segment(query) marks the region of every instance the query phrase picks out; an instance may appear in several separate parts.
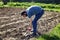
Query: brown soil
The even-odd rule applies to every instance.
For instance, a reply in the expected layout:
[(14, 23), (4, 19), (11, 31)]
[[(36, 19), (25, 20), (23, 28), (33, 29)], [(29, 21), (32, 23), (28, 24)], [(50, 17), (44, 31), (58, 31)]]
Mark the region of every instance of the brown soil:
[[(26, 36), (32, 33), (33, 32), (27, 32), (26, 28), (29, 26), (29, 18), (25, 18), (25, 19), (21, 17), (20, 13), (23, 9), (24, 10), (26, 9), (16, 8), (0, 8), (0, 38), (1, 38), (5, 40), (24, 40), (24, 39), (21, 38), (24, 36)], [(59, 23), (60, 23), (60, 12), (55, 12), (45, 11), (45, 13), (39, 20), (37, 24), (38, 24), (38, 28), (37, 28), (40, 33), (43, 34), (47, 33), (48, 32), (53, 28)], [(25, 38), (25, 40), (27, 40), (29, 39)], [(33, 15), (32, 20), (34, 17)]]

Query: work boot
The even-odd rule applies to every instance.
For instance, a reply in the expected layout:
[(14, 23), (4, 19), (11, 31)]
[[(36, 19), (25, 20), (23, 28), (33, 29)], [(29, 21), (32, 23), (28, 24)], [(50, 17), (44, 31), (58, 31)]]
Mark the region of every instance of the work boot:
[(30, 35), (31, 39), (33, 37), (38, 37), (42, 34), (38, 33), (34, 33)]

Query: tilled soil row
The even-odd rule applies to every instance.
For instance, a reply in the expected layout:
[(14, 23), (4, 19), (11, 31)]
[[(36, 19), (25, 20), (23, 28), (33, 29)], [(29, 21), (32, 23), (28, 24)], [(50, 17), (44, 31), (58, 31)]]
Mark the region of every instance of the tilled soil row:
[[(33, 33), (31, 32), (27, 32), (27, 28), (29, 25), (29, 18), (25, 18), (25, 19), (21, 17), (20, 13), (23, 9), (24, 10), (26, 9), (16, 8), (0, 8), (0, 37), (5, 40), (28, 40), (28, 38), (22, 39), (23, 36), (26, 36)], [(60, 23), (60, 12), (55, 12), (45, 11), (44, 15), (40, 18), (37, 24), (38, 24), (38, 28), (37, 26), (38, 31), (42, 34), (44, 34), (48, 32), (53, 28), (59, 23)], [(32, 20), (34, 17), (33, 15)], [(33, 29), (32, 28), (32, 30), (33, 30)]]

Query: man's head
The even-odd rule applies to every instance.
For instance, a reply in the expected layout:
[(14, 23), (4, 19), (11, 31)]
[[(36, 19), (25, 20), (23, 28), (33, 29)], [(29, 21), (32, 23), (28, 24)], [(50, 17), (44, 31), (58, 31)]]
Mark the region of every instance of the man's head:
[(21, 16), (26, 17), (27, 17), (27, 12), (26, 11), (22, 11), (21, 14)]

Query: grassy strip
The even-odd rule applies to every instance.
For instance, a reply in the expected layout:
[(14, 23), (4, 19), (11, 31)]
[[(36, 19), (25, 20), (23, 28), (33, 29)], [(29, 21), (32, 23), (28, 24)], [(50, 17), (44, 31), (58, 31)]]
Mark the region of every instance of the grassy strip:
[(54, 28), (52, 29), (50, 33), (46, 34), (43, 35), (36, 39), (37, 40), (60, 40), (60, 24), (59, 24)]
[(26, 2), (10, 2), (6, 5), (2, 5), (4, 4), (1, 2), (0, 3), (0, 7), (17, 7), (22, 8), (26, 8), (32, 5), (36, 5), (40, 6), (46, 10), (47, 10), (51, 11), (49, 10), (56, 11), (60, 12), (60, 4), (56, 5), (57, 4), (50, 4), (38, 3), (30, 2), (32, 3)]

